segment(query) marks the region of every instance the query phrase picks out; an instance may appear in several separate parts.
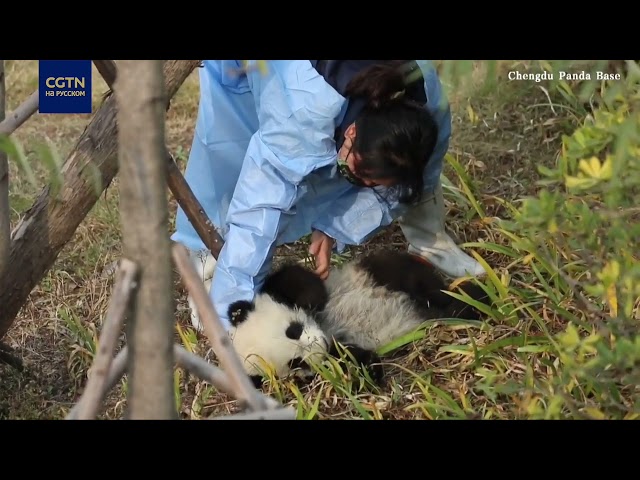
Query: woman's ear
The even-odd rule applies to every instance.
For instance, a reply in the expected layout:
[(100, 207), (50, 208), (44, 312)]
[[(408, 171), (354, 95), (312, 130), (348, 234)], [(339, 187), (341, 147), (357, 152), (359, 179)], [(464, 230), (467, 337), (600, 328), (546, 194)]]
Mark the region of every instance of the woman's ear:
[(353, 141), (356, 135), (356, 129), (355, 122), (348, 126), (345, 132), (345, 137), (351, 139), (349, 140)]

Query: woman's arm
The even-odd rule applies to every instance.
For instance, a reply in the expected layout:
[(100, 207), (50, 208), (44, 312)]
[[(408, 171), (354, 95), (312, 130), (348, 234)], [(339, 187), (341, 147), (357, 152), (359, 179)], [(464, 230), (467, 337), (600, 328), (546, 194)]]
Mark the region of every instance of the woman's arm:
[(335, 92), (311, 66), (309, 61), (269, 61), (267, 75), (256, 71), (248, 72), (249, 82), (255, 97), (260, 127), (250, 142), (227, 216), (229, 230), (219, 257), (211, 288), (211, 296), (219, 316), (228, 325), (227, 309), (232, 302), (243, 299), (251, 300), (269, 269), (279, 233), (290, 217), (297, 198), (297, 186), (311, 171), (336, 162), (336, 151), (334, 139), (335, 121), (344, 103), (344, 98)]

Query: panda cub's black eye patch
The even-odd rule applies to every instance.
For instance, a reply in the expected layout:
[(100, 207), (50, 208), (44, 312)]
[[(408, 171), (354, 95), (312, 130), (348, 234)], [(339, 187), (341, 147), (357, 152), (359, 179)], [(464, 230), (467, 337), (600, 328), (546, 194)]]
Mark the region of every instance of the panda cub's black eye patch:
[(304, 328), (303, 324), (299, 322), (292, 322), (288, 327), (286, 331), (286, 336), (291, 339), (296, 340), (300, 339), (301, 336)]

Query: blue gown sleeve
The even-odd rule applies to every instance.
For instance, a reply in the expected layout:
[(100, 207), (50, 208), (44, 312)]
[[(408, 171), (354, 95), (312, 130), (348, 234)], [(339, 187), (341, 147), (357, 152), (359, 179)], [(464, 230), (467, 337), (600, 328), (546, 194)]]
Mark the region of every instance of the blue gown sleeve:
[[(356, 245), (364, 243), (382, 228), (387, 226), (404, 213), (406, 207), (385, 196), (385, 187), (376, 187), (375, 189), (354, 187), (335, 200), (333, 208), (315, 221), (313, 227), (336, 239), (338, 251), (346, 244)], [(448, 150), (451, 133), (451, 111), (436, 70), (429, 60), (416, 60), (424, 77), (424, 86), (428, 102), (426, 107), (434, 117), (439, 130), (436, 145), (424, 173), (425, 190), (433, 189), (437, 185), (443, 168), (444, 158)]]
[(313, 170), (335, 163), (336, 156), (334, 136), (337, 118), (346, 100), (329, 86), (308, 61), (269, 61), (267, 74), (250, 70), (247, 75), (256, 103), (260, 127), (251, 139), (227, 215), (228, 230), (212, 282), (211, 297), (217, 312), (227, 329), (229, 325), (227, 311), (229, 305), (236, 300), (251, 300), (270, 268), (278, 234), (295, 211), (298, 184)]

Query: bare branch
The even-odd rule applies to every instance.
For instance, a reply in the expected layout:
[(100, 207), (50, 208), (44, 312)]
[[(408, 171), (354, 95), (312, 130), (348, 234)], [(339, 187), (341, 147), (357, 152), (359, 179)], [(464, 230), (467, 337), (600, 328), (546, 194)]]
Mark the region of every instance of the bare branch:
[(112, 88), (116, 78), (117, 72), (117, 68), (115, 62), (112, 60), (93, 60), (94, 65), (107, 84), (110, 89)]
[(234, 394), (233, 387), (225, 372), (190, 352), (180, 345), (174, 345), (174, 354), (177, 365), (196, 376), (202, 380), (206, 381), (215, 387), (220, 391), (230, 395)]
[[(0, 279), (4, 276), (8, 262), (11, 243), (10, 228), (9, 182), (9, 167), (6, 152), (0, 150)], [(0, 124), (4, 121), (5, 117), (6, 101), (5, 76), (4, 60), (0, 60)]]
[(215, 259), (217, 259), (224, 242), (205, 212), (202, 206), (195, 196), (175, 162), (167, 150), (168, 174), (168, 184), (171, 191), (176, 200), (184, 211), (187, 217), (202, 240), (205, 245), (211, 252)]
[(126, 314), (130, 306), (132, 293), (135, 289), (138, 271), (137, 264), (127, 259), (122, 259), (120, 264), (109, 307), (103, 326), (103, 330), (99, 340), (99, 347), (80, 405), (77, 415), (78, 419), (90, 419), (95, 418), (99, 406), (103, 399), (102, 395), (107, 376), (109, 372), (113, 356)]
[(31, 94), (31, 96), (20, 105), (10, 114), (6, 118), (0, 122), (0, 134), (10, 135), (18, 128), (32, 115), (38, 110), (39, 104), (39, 90), (37, 90)]
[(290, 407), (281, 407), (273, 410), (250, 412), (245, 412), (231, 415), (212, 417), (208, 417), (207, 420), (296, 420), (296, 411)]
[(169, 214), (166, 192), (165, 131), (164, 90), (161, 60), (121, 60), (114, 88), (117, 107), (120, 179), (120, 208), (122, 224), (124, 256), (136, 262), (140, 268), (139, 289), (128, 326), (128, 344), (131, 352), (128, 369), (130, 380), (127, 417), (133, 419), (172, 419), (177, 417), (173, 391), (173, 338), (175, 321), (173, 313), (171, 245), (167, 233)]
[(224, 370), (227, 374), (234, 390), (234, 395), (241, 403), (255, 411), (270, 408), (265, 400), (254, 387), (243, 368), (240, 358), (233, 348), (230, 339), (215, 310), (203, 284), (189, 259), (187, 249), (182, 245), (175, 243), (172, 248), (173, 257), (184, 284), (196, 304), (205, 333)]
[[(106, 381), (102, 386), (102, 390), (100, 394), (101, 398), (105, 398), (108, 394), (117, 384), (126, 372), (126, 369), (128, 361), (128, 349), (125, 345), (120, 351), (113, 360)], [(83, 398), (81, 398), (79, 402), (71, 409), (66, 418), (68, 420), (76, 420), (80, 409)]]

